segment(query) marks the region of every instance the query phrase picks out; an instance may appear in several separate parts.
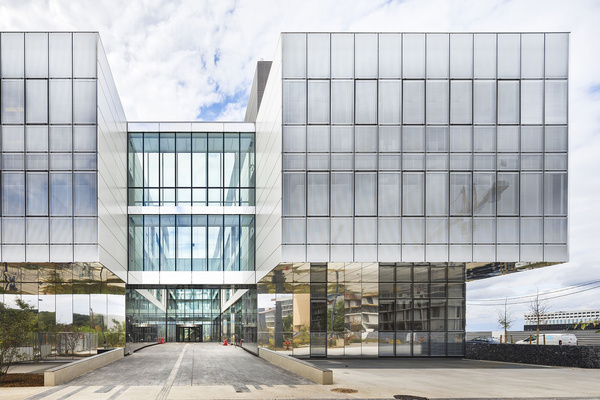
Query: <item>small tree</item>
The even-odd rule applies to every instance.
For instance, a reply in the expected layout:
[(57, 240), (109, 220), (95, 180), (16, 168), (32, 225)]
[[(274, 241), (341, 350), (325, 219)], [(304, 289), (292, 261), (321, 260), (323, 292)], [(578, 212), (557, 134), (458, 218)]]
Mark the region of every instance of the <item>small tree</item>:
[(539, 344), (540, 326), (542, 324), (544, 324), (547, 318), (547, 314), (549, 307), (546, 299), (540, 299), (539, 294), (539, 290), (537, 290), (535, 298), (531, 301), (529, 309), (531, 314), (536, 322), (536, 344)]
[(507, 332), (509, 328), (513, 325), (514, 319), (510, 310), (507, 306), (507, 299), (505, 299), (504, 310), (498, 310), (498, 319), (497, 321), (499, 326), (504, 329), (504, 342), (507, 343)]
[(4, 303), (0, 303), (0, 385), (4, 380), (9, 368), (12, 363), (28, 358), (22, 350), (28, 343), (32, 326), (33, 314), (33, 307), (18, 298), (16, 301), (18, 308), (7, 308)]

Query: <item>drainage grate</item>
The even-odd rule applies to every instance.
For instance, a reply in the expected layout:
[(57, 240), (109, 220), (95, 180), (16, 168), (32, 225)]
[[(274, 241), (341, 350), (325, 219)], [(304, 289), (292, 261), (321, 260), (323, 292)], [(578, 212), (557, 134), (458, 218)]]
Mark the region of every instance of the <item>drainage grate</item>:
[(403, 400), (430, 400), (427, 398), (418, 396), (408, 395), (393, 395), (394, 399)]
[(335, 388), (331, 389), (332, 392), (343, 393), (357, 393), (358, 391), (359, 390), (344, 388)]

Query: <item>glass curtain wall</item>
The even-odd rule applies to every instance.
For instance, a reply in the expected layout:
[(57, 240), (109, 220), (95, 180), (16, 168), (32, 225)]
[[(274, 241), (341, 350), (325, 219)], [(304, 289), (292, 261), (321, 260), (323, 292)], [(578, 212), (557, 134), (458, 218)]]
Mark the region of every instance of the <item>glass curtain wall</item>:
[(287, 261), (356, 262), (418, 262), (530, 262), (567, 260), (567, 141), (568, 33), (493, 34), (349, 33), (282, 34), (283, 117), (283, 259)]
[(2, 33), (0, 37), (1, 65), (1, 102), (0, 106), (2, 175), (2, 260), (9, 262), (67, 262), (98, 259), (97, 214), (97, 101), (97, 33)]
[(0, 275), (0, 300), (6, 307), (17, 308), (16, 300), (20, 299), (33, 307), (34, 315), (31, 338), (32, 354), (37, 358), (45, 360), (72, 357), (76, 354), (90, 355), (99, 347), (125, 347), (125, 283), (106, 268), (96, 263), (43, 263), (29, 264), (3, 263)]
[(129, 206), (167, 206), (171, 205), (190, 206), (254, 206), (255, 166), (254, 133), (193, 133), (179, 132), (175, 133), (155, 132), (141, 133), (129, 132), (129, 170)]
[(462, 356), (465, 326), (465, 265), (446, 263), (337, 263), (317, 264), (302, 263), (280, 265), (259, 282), (257, 289), (258, 325), (258, 346), (280, 351), (296, 357), (383, 357)]
[(257, 293), (256, 288), (249, 288), (242, 296), (239, 300), (228, 309), (223, 312), (222, 317), (222, 336), (228, 340), (232, 344), (235, 342), (253, 353), (258, 353), (257, 340)]
[(129, 215), (129, 271), (254, 271), (254, 215)]

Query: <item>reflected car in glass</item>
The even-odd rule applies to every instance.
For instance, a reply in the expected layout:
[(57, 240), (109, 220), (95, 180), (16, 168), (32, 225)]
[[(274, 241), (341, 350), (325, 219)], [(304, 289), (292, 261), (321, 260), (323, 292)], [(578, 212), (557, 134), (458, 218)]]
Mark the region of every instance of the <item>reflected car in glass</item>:
[(481, 344), (479, 343), (490, 344), (498, 344), (500, 343), (499, 339), (491, 337), (476, 337), (474, 338), (466, 341), (466, 343), (474, 343)]

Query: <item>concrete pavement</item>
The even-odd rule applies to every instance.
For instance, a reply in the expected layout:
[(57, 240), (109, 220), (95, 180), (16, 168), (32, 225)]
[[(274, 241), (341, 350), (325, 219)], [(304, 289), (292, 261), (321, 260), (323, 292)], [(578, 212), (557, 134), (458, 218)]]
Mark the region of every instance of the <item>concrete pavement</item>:
[[(600, 399), (600, 370), (522, 365), (472, 360), (448, 359), (347, 359), (312, 361), (317, 365), (334, 370), (334, 385), (326, 386), (318, 385), (265, 362), (239, 348), (225, 347), (215, 343), (176, 344), (170, 343), (144, 349), (110, 365), (53, 388), (0, 388), (0, 399), (60, 400), (83, 399), (99, 400), (150, 399), (172, 400), (193, 399), (330, 399), (334, 398), (391, 399), (409, 395), (435, 399), (525, 399), (529, 400), (554, 399)], [(355, 389), (356, 393), (333, 393), (334, 388)]]

